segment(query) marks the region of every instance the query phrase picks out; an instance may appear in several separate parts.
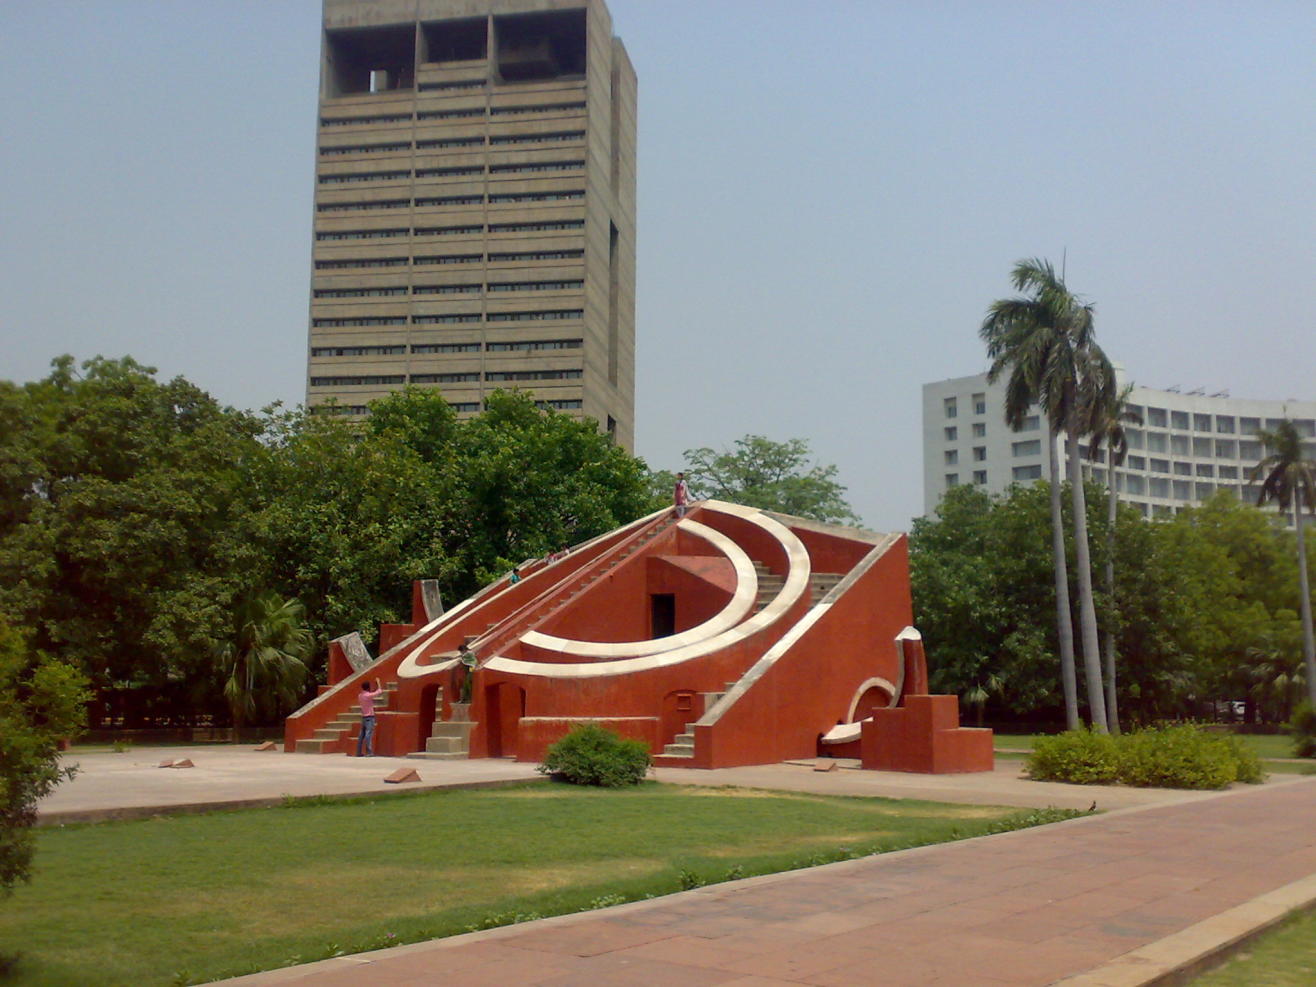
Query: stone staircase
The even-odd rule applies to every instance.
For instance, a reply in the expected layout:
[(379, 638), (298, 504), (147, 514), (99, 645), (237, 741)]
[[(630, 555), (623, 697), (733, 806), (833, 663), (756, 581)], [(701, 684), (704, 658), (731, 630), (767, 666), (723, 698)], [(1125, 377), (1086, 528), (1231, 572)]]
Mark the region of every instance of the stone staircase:
[[(772, 573), (762, 562), (753, 563), (758, 579), (758, 591), (754, 612), (760, 611), (779, 594), (784, 584), (783, 578)], [(662, 758), (687, 759), (694, 757), (693, 721), (686, 724), (685, 731), (676, 735), (671, 743), (666, 744), (661, 754), (655, 756), (655, 763), (662, 765)], [(843, 574), (814, 572), (810, 577), (811, 600), (814, 604), (820, 601), (844, 578)], [(703, 702), (701, 716), (709, 710), (733, 687), (735, 683), (727, 683), (726, 689), (721, 692), (700, 693)]]
[(810, 577), (811, 599), (812, 603), (817, 604), (843, 580), (845, 574), (833, 573), (812, 572)]
[[(448, 720), (437, 719), (433, 722), (431, 734), (427, 739), (425, 750), (411, 753), (406, 757), (418, 759), (465, 759), (469, 757), (470, 741), (471, 734), (477, 724), (470, 720), (470, 703), (452, 703), (451, 708), (452, 718)], [(441, 710), (442, 706), (441, 694), (436, 707)]]
[[(763, 563), (755, 561), (753, 565), (758, 576), (758, 591), (754, 611), (756, 613), (764, 608), (781, 590), (784, 584), (783, 578), (772, 573)], [(834, 573), (812, 572), (810, 578), (811, 602), (815, 604), (819, 602), (844, 578), (843, 574)]]
[(774, 574), (762, 563), (756, 561), (752, 563), (757, 575), (758, 583), (758, 590), (754, 610), (755, 614), (760, 611), (773, 599), (779, 594), (783, 587), (784, 579), (780, 576)]
[[(690, 721), (685, 726), (685, 731), (676, 735), (672, 742), (666, 745), (659, 757), (668, 757), (686, 759), (693, 758), (695, 737), (692, 728), (695, 721)], [(736, 683), (727, 683), (725, 690), (719, 692), (699, 693), (702, 703), (701, 716), (714, 706)]]
[[(362, 718), (361, 710), (359, 704), (353, 704), (347, 712), (341, 713), (333, 720), (313, 732), (312, 738), (300, 740), (296, 745), (296, 753), (320, 754), (336, 752), (340, 741), (353, 738)], [(398, 685), (396, 681), (383, 683), (384, 693), (375, 700), (375, 712), (388, 711), (393, 705)]]

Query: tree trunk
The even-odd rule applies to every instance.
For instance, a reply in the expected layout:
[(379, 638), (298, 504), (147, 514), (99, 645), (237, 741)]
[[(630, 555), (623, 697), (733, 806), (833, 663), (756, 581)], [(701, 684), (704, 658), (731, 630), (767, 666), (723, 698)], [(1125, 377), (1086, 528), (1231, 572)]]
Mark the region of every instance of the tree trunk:
[(1302, 490), (1297, 488), (1294, 492), (1295, 525), (1298, 548), (1300, 598), (1300, 613), (1303, 631), (1304, 661), (1308, 699), (1312, 706), (1316, 708), (1316, 644), (1313, 637), (1313, 622), (1307, 565), (1303, 515), (1302, 510)]
[(1066, 439), (1069, 462), (1075, 546), (1080, 612), (1080, 625), (1085, 673), (1085, 682), (1092, 728), (1099, 733), (1108, 733), (1101, 666), (1101, 660), (1092, 584), (1084, 486), (1076, 438), (1071, 431)]
[(1107, 556), (1105, 570), (1105, 582), (1109, 600), (1105, 644), (1105, 670), (1106, 710), (1110, 732), (1117, 735), (1121, 732), (1118, 715), (1116, 678), (1117, 638), (1119, 615), (1115, 593), (1115, 555), (1118, 494), (1116, 489), (1114, 449), (1108, 445), (1107, 465), (1108, 505)]
[(1075, 664), (1074, 659), (1072, 618), (1070, 606), (1067, 567), (1061, 502), (1062, 498), (1056, 442), (1059, 433), (1053, 426), (1050, 430), (1049, 470), (1050, 474), (1050, 498), (1057, 625), (1061, 672), (1061, 679), (1065, 708), (1067, 729), (1075, 730), (1081, 727), (1078, 709)]

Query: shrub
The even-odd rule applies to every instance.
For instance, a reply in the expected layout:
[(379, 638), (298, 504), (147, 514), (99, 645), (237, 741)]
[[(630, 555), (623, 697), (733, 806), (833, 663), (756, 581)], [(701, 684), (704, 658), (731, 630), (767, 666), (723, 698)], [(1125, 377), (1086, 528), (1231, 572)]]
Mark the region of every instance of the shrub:
[(1259, 784), (1265, 781), (1268, 776), (1263, 766), (1260, 758), (1253, 748), (1236, 735), (1231, 733), (1224, 736), (1224, 740), (1229, 747), (1236, 764), (1236, 780), (1248, 784)]
[(651, 763), (648, 747), (641, 741), (624, 739), (614, 732), (591, 723), (577, 728), (548, 748), (545, 758), (536, 770), (573, 783), (614, 788), (637, 784), (645, 777)]
[(1115, 739), (1107, 735), (1094, 733), (1087, 730), (1079, 730), (1036, 739), (1032, 753), (1025, 762), (1029, 777), (1035, 780), (1067, 782), (1081, 784), (1113, 784), (1119, 779), (1119, 758)]
[(86, 697), (86, 678), (72, 667), (30, 650), (22, 636), (0, 617), (0, 796), (0, 898), (8, 895), (17, 884), (29, 880), (35, 841), (31, 831), (37, 817), (37, 803), (62, 781), (73, 777), (76, 769), (61, 762), (58, 749), (60, 739), (73, 735), (81, 726)]
[(1298, 757), (1316, 757), (1316, 711), (1309, 702), (1303, 702), (1295, 711), (1286, 728), (1292, 737), (1294, 755)]
[(1124, 784), (1133, 786), (1190, 789), (1219, 789), (1236, 780), (1254, 784), (1265, 780), (1266, 774), (1256, 753), (1236, 736), (1207, 734), (1191, 724), (1147, 729), (1116, 738), (1083, 730), (1038, 739), (1026, 764), (1029, 778), (1078, 784)]
[(1120, 781), (1135, 786), (1209, 790), (1223, 788), (1237, 778), (1238, 766), (1229, 741), (1224, 736), (1208, 734), (1193, 725), (1179, 725), (1141, 730), (1121, 738)]

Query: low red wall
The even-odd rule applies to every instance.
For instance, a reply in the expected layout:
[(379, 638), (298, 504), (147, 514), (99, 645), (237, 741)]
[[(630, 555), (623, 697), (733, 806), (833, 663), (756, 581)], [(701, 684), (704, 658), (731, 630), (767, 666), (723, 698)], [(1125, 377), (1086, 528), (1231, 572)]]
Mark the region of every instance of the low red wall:
[(963, 773), (993, 770), (992, 730), (959, 727), (958, 698), (951, 695), (907, 695), (901, 708), (874, 710), (872, 719), (862, 723), (861, 762), (865, 769), (927, 773)]
[(519, 721), (516, 760), (522, 762), (541, 762), (549, 746), (568, 734), (571, 730), (587, 722), (595, 723), (628, 739), (640, 740), (652, 749), (656, 741), (658, 722), (657, 717), (604, 717), (590, 718), (526, 717)]

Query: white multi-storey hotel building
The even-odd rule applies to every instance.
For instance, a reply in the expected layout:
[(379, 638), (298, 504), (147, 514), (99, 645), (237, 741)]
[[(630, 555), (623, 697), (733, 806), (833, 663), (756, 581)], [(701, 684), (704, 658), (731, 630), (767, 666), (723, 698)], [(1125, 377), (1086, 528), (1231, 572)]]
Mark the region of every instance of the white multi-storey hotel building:
[[(1283, 418), (1294, 420), (1310, 456), (1316, 459), (1316, 402), (1234, 399), (1224, 394), (1186, 393), (1135, 386), (1127, 400), (1142, 424), (1125, 424), (1129, 451), (1122, 466), (1115, 469), (1115, 485), (1123, 500), (1149, 517), (1165, 517), (1202, 501), (1220, 489), (1250, 502), (1256, 501), (1257, 489), (1247, 478), (1265, 453), (1255, 432), (1275, 427)], [(931, 515), (947, 488), (970, 483), (995, 494), (1015, 483), (1027, 483), (1049, 476), (1050, 455), (1063, 455), (1063, 446), (1054, 451), (1047, 439), (1046, 423), (1037, 408), (1032, 409), (1021, 431), (1012, 431), (1004, 422), (1005, 378), (990, 386), (984, 373), (923, 385), (924, 510)], [(1106, 483), (1106, 463), (1098, 461), (1086, 467), (1095, 481)]]

